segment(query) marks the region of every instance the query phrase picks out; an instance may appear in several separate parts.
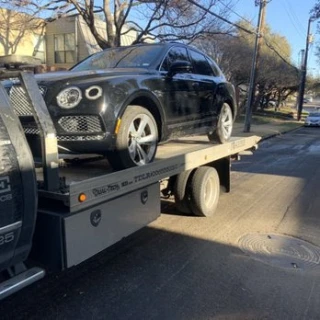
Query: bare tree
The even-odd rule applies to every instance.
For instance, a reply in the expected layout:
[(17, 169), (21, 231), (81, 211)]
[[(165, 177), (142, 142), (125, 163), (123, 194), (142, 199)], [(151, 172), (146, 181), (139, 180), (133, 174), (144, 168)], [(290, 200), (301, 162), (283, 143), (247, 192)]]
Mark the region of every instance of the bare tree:
[(28, 14), (23, 11), (20, 12), (12, 10), (12, 5), (7, 5), (7, 8), (0, 8), (0, 44), (3, 46), (5, 55), (11, 54), (15, 54), (17, 50), (18, 45), (25, 40), (26, 33), (38, 32), (42, 29), (44, 25), (44, 21), (37, 18), (33, 15)]
[(310, 13), (311, 13), (312, 18), (318, 19), (320, 16), (320, 0), (316, 0), (315, 3), (315, 4)]
[[(313, 19), (318, 21), (317, 28), (317, 33), (320, 33), (320, 25), (319, 21), (320, 15), (320, 0), (316, 0), (314, 6), (310, 12), (311, 16)], [(316, 51), (315, 53), (317, 57), (318, 63), (319, 65), (320, 63), (320, 46), (319, 43), (316, 47)]]
[(201, 48), (204, 51), (216, 61), (229, 81), (231, 81), (236, 86), (243, 84), (247, 84), (250, 76), (251, 61), (252, 55), (252, 49), (242, 38), (235, 34), (231, 35), (220, 34), (213, 36), (209, 35), (205, 38), (196, 41), (197, 47)]
[[(291, 51), (290, 46), (286, 38), (276, 33), (272, 33), (270, 27), (266, 25), (266, 30), (265, 37), (261, 52), (258, 76), (257, 75), (256, 99), (254, 105), (254, 110), (264, 106), (259, 102), (270, 99), (277, 100), (279, 103), (286, 99), (288, 95), (298, 90), (298, 69), (291, 65), (290, 60)], [(240, 29), (234, 29), (232, 34), (208, 35), (206, 38), (197, 40), (197, 46), (201, 48), (206, 52), (219, 64), (227, 78), (238, 88), (242, 85), (247, 86), (250, 80), (250, 72), (252, 65), (252, 61), (254, 46), (254, 36), (244, 32)], [(238, 24), (250, 30), (249, 22), (240, 21)], [(240, 100), (240, 107), (245, 105), (244, 101)]]
[[(226, 17), (233, 0), (199, 0), (198, 2), (202, 6), (196, 5), (194, 1), (186, 0), (107, 0), (100, 1), (88, 0), (77, 1), (75, 0), (13, 0), (11, 3), (18, 11), (22, 9), (27, 10), (32, 13), (44, 16), (51, 12), (51, 19), (58, 19), (59, 17), (71, 14), (77, 14), (81, 15), (87, 24), (100, 47), (105, 48), (117, 46), (121, 46), (121, 37), (127, 33), (133, 30), (137, 33), (137, 37), (134, 42), (135, 43), (151, 40), (169, 41), (182, 40), (188, 42), (192, 42), (197, 38), (206, 34), (212, 34), (230, 31), (224, 28), (223, 22), (217, 18), (212, 16), (210, 12), (215, 11), (216, 13)], [(98, 13), (106, 23), (107, 40), (102, 36), (96, 28), (95, 20)], [(0, 0), (0, 3), (6, 4), (7, 0)]]

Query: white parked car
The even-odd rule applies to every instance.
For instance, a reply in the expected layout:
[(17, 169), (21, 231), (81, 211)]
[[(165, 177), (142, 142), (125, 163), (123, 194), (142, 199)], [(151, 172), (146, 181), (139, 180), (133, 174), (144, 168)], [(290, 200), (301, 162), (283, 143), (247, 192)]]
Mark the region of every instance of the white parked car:
[(309, 103), (313, 102), (313, 97), (307, 97), (309, 98), (304, 98), (303, 101), (303, 103)]
[(320, 112), (310, 112), (306, 119), (305, 120), (305, 126), (320, 126)]

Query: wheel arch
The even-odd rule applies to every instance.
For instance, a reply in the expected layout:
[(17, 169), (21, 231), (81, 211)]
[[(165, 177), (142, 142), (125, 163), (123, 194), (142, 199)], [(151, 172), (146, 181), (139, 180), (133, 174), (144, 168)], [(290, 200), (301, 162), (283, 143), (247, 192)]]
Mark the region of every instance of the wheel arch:
[[(236, 117), (237, 111), (235, 103), (230, 97), (228, 97), (224, 100), (223, 104), (224, 103), (228, 104), (231, 108), (233, 117), (234, 120)], [(222, 103), (221, 107), (222, 109), (222, 105), (223, 105)]]
[(238, 109), (237, 102), (233, 86), (225, 83), (218, 86), (217, 91), (218, 98), (219, 104), (218, 110), (219, 114), (224, 103), (227, 103), (230, 107), (232, 111), (234, 121), (236, 117)]
[(159, 135), (159, 141), (161, 141), (163, 136), (165, 135), (164, 132), (165, 128), (164, 125), (165, 121), (165, 117), (163, 109), (160, 102), (158, 100), (155, 96), (146, 91), (139, 91), (132, 95), (131, 95), (129, 99), (127, 99), (120, 112), (119, 111), (119, 116), (122, 117), (126, 109), (131, 105), (137, 105), (147, 109), (154, 117), (156, 121)]

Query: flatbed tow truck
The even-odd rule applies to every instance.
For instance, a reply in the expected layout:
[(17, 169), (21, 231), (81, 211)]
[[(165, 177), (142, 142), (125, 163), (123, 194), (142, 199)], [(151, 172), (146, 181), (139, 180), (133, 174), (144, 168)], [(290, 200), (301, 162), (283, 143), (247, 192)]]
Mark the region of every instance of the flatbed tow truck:
[(153, 163), (116, 172), (109, 168), (107, 161), (96, 155), (73, 159), (59, 154), (55, 129), (42, 96), (32, 73), (19, 71), (0, 74), (0, 80), (11, 78), (18, 78), (30, 103), (39, 131), (41, 143), (41, 158), (36, 158), (19, 120), (13, 109), (7, 92), (0, 82), (0, 271), (2, 276), (0, 286), (0, 300), (42, 278), (45, 274), (45, 270), (63, 270), (77, 265), (155, 220), (160, 214), (161, 195), (167, 197), (174, 196), (178, 210), (201, 216), (213, 215), (218, 202), (220, 191), (230, 192), (230, 173), (231, 159), (237, 159), (241, 153), (250, 152), (256, 148), (261, 137), (255, 136), (243, 138), (233, 137), (227, 144), (210, 144), (206, 137), (196, 136), (175, 140), (159, 146), (156, 158)]

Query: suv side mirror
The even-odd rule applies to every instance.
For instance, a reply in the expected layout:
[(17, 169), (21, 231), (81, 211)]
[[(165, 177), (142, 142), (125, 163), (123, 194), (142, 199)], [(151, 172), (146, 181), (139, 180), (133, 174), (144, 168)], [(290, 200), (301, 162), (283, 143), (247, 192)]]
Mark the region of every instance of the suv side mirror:
[(191, 63), (189, 61), (181, 60), (175, 60), (177, 61), (173, 62), (168, 72), (168, 77), (171, 77), (178, 73), (187, 73), (191, 71), (192, 67)]

